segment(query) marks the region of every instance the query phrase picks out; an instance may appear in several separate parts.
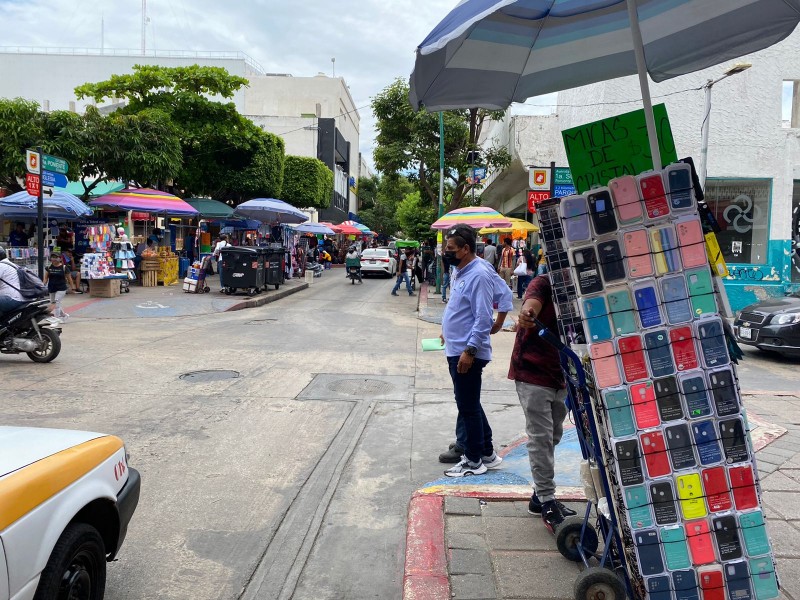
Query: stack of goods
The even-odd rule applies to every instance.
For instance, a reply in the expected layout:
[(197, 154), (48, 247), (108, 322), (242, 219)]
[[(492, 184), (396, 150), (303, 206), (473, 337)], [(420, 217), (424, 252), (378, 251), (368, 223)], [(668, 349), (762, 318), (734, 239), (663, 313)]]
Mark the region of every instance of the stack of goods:
[(114, 253), (115, 262), (117, 269), (134, 269), (135, 265), (134, 264), (135, 253), (132, 244), (126, 241), (127, 242), (119, 242), (117, 248)]
[(167, 248), (161, 248), (159, 251), (159, 265), (158, 282), (166, 286), (174, 284), (178, 282), (179, 262), (177, 255)]
[[(33, 269), (37, 268), (38, 260), (38, 252), (36, 247), (10, 247), (6, 249), (7, 253), (8, 259), (18, 266), (27, 267)], [(44, 259), (46, 263), (49, 259), (49, 248), (45, 247), (44, 252)]]
[(87, 253), (83, 255), (81, 262), (81, 278), (86, 280), (95, 279), (101, 279), (109, 277), (115, 274), (113, 262), (107, 253), (102, 252), (98, 253)]
[(97, 252), (108, 252), (110, 249), (115, 236), (114, 228), (109, 225), (103, 224), (101, 225), (95, 225), (87, 226), (84, 230), (84, 234), (89, 243), (90, 247)]
[[(201, 281), (201, 272), (200, 263), (196, 263), (187, 270), (187, 275), (183, 282), (183, 291), (191, 293), (198, 293), (198, 286), (200, 286), (200, 292), (202, 292), (202, 288), (205, 283)], [(202, 278), (203, 280), (206, 274), (202, 273)]]
[(690, 599), (705, 598), (766, 600), (778, 596), (775, 564), (761, 505), (754, 450), (722, 319), (694, 193), (692, 166), (678, 162), (661, 171), (612, 179), (606, 187), (541, 205), (540, 220), (565, 342), (587, 343), (594, 388), (593, 404), (621, 529), (631, 582), (638, 597)]

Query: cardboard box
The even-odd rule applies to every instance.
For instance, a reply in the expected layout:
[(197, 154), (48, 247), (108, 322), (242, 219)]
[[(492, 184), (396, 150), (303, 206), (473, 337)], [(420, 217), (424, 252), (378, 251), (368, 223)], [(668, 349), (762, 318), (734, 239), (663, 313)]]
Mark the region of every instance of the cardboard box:
[(89, 279), (89, 286), (90, 296), (95, 297), (102, 297), (106, 298), (115, 297), (120, 295), (121, 283), (120, 279)]

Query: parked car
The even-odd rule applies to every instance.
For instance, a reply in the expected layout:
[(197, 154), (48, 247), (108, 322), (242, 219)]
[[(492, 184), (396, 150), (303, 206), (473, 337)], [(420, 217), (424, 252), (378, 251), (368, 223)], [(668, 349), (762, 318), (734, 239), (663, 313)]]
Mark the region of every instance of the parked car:
[(363, 251), (361, 257), (361, 266), (362, 274), (368, 274), (377, 273), (384, 274), (390, 277), (396, 274), (397, 270), (397, 261), (389, 248), (370, 248)]
[(117, 437), (98, 433), (55, 429), (0, 427), (0, 570), (0, 600), (60, 599), (102, 600), (105, 590), (106, 564), (115, 558), (125, 538), (128, 525), (137, 505), (140, 491), (140, 476), (136, 470), (128, 466), (128, 457), (123, 441)]
[(745, 307), (737, 316), (734, 322), (734, 331), (738, 342), (756, 347), (762, 350), (776, 352), (782, 355), (792, 357), (800, 357), (800, 291), (781, 298), (771, 298)]

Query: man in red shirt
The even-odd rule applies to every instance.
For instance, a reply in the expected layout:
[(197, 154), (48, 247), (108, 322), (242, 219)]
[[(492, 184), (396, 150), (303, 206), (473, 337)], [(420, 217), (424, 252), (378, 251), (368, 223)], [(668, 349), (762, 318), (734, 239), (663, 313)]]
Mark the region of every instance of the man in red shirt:
[(569, 516), (576, 513), (555, 500), (555, 490), (554, 449), (561, 439), (563, 432), (563, 422), (567, 415), (565, 382), (561, 370), (558, 350), (539, 336), (537, 319), (551, 331), (557, 332), (557, 318), (552, 299), (552, 289), (548, 276), (536, 276), (528, 286), (518, 322), (518, 329), (511, 359), (508, 378), (515, 381), (517, 393), (526, 418), (527, 447), (534, 484), (534, 491), (529, 504), (529, 513), (541, 514), (544, 522), (551, 530)]

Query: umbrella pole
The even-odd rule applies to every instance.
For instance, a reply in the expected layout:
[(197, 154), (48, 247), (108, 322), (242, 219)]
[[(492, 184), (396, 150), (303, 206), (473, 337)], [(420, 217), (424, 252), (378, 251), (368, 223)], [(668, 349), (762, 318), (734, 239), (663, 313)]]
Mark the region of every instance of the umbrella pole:
[(654, 170), (661, 170), (663, 166), (661, 159), (649, 86), (647, 68), (644, 53), (643, 43), (637, 11), (636, 0), (627, 0), (627, 5), (630, 23), (633, 45), (643, 103), (647, 130), (653, 165)]

